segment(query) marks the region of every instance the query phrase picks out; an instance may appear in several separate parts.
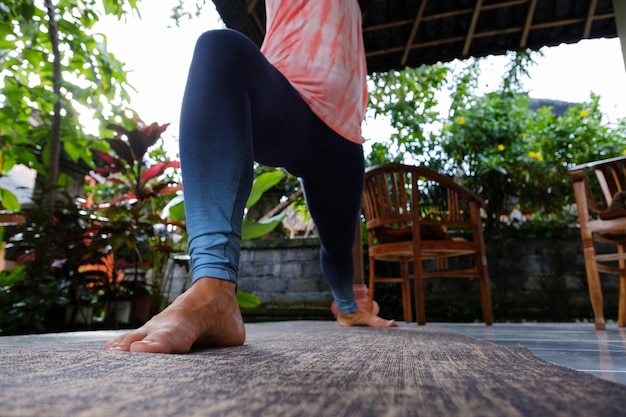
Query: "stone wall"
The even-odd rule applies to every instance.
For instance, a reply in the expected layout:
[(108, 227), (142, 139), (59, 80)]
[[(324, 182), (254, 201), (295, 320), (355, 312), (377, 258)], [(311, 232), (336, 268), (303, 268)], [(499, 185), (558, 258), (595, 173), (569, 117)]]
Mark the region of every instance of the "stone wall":
[(319, 243), (317, 239), (296, 239), (292, 240), (281, 240), (245, 242), (242, 246), (238, 283), (241, 290), (253, 293), (264, 303), (281, 303), (285, 304), (302, 303), (322, 303), (331, 301), (330, 293), (322, 276), (319, 259)]
[[(487, 241), (489, 268), (495, 321), (520, 321), (525, 320), (552, 321), (591, 320), (593, 316), (588, 296), (582, 248), (579, 238), (543, 239), (518, 239)], [(243, 243), (240, 267), (239, 288), (254, 294), (262, 300), (262, 307), (246, 313), (253, 316), (262, 316), (268, 319), (283, 317), (328, 316), (328, 307), (332, 299), (319, 267), (319, 242), (315, 239), (296, 240), (261, 240)], [(477, 282), (465, 279), (427, 279), (425, 283), (427, 321), (480, 321), (482, 316)], [(381, 314), (396, 318), (402, 317), (398, 286), (382, 284), (376, 288), (375, 297), (381, 307)], [(618, 278), (614, 276), (602, 276), (605, 299), (606, 319), (615, 319), (617, 311)]]
[(261, 300), (263, 306), (259, 310), (265, 312), (269, 308), (274, 310), (286, 307), (296, 310), (308, 310), (327, 309), (332, 300), (331, 295), (322, 275), (319, 259), (319, 241), (315, 239), (294, 239), (292, 240), (259, 240), (243, 242), (240, 262), (238, 282), (240, 290), (252, 293)]
[[(565, 238), (539, 239), (512, 239), (508, 241), (487, 242), (490, 277), (495, 316), (501, 319), (550, 321), (593, 320), (593, 314), (589, 298), (584, 260), (580, 236)], [(601, 274), (601, 279), (604, 295), (605, 315), (606, 319), (616, 319), (619, 287), (618, 276)], [(604, 251), (601, 246), (598, 251)]]

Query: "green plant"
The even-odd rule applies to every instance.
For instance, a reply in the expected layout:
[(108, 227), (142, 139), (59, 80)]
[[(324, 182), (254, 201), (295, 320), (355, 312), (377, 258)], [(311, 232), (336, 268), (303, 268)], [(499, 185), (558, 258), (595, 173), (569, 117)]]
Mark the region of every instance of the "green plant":
[(451, 171), (458, 175), (465, 186), (475, 191), (488, 202), (486, 213), (486, 227), (490, 229), (497, 226), (501, 215), (508, 213), (512, 205), (510, 198), (518, 195), (518, 191), (525, 185), (525, 172), (533, 161), (526, 158), (529, 144), (524, 139), (523, 134), (526, 121), (530, 114), (526, 96), (521, 94), (505, 94), (498, 91), (481, 97), (475, 97), (469, 107), (457, 109), (454, 113), (454, 117), (444, 129), (440, 138), (441, 148), (452, 163)]
[[(250, 195), (246, 203), (246, 209), (250, 209), (254, 204), (258, 202), (262, 194), (273, 187), (286, 177), (284, 171), (278, 169), (276, 170), (262, 173), (255, 178)], [(260, 237), (269, 233), (279, 225), (284, 215), (279, 214), (262, 221), (254, 221), (244, 217), (242, 229), (242, 240), (248, 240)], [(247, 293), (238, 289), (237, 292), (237, 300), (241, 308), (252, 308), (260, 305), (260, 300), (255, 295)]]
[(35, 206), (24, 212), (25, 222), (6, 230), (5, 236), (7, 243), (7, 256), (17, 264), (9, 271), (19, 277), (22, 270), (25, 275), (23, 281), (16, 280), (4, 289), (12, 294), (20, 294), (23, 302), (15, 304), (10, 309), (14, 317), (24, 316), (28, 318), (30, 330), (43, 331), (45, 315), (59, 305), (76, 306), (93, 303), (99, 286), (79, 271), (81, 266), (96, 261), (101, 255), (104, 243), (99, 237), (98, 231), (99, 227), (98, 220), (82, 206), (82, 201), (71, 197), (66, 191), (54, 190), (57, 200), (52, 200), (44, 194), (34, 196)]
[[(42, 1), (4, 0), (0, 7), (0, 136), (0, 174), (7, 172), (14, 164), (21, 163), (36, 170), (43, 176), (49, 189), (59, 184), (68, 184), (69, 177), (59, 174), (59, 162), (62, 151), (74, 162), (91, 163), (91, 148), (99, 144), (86, 131), (78, 116), (86, 110), (92, 112), (95, 120), (101, 120), (111, 114), (116, 114), (128, 99), (126, 77), (122, 64), (107, 49), (105, 36), (92, 32), (102, 13), (122, 18), (128, 11), (137, 11), (136, 0), (75, 0)], [(17, 210), (17, 203), (10, 191), (4, 190), (0, 192), (0, 200), (6, 209)]]
[(407, 68), (401, 71), (394, 71), (370, 74), (368, 113), (375, 117), (383, 117), (388, 119), (393, 130), (389, 138), (376, 138), (367, 157), (368, 165), (375, 165), (390, 162), (400, 162), (410, 159), (424, 160), (437, 153), (436, 144), (431, 141), (428, 126), (439, 121), (441, 117), (436, 108), (438, 104), (437, 93), (446, 85), (446, 77), (452, 72), (449, 64), (438, 64), (429, 66), (425, 65), (415, 68)]
[(43, 330), (46, 315), (50, 308), (51, 299), (54, 299), (54, 285), (51, 280), (30, 280), (25, 266), (19, 265), (5, 271), (0, 271), (0, 335), (6, 335), (39, 331)]
[[(626, 119), (610, 125), (600, 110), (600, 98), (593, 94), (588, 101), (573, 105), (562, 115), (555, 114), (550, 106), (531, 111), (531, 101), (524, 90), (522, 81), (538, 52), (525, 51), (509, 54), (509, 65), (501, 84), (493, 91), (483, 94), (478, 91), (479, 60), (469, 60), (461, 70), (453, 73), (450, 66), (408, 70), (373, 75), (370, 85), (370, 111), (389, 118), (394, 131), (388, 141), (373, 143), (367, 159), (370, 164), (400, 161), (418, 164), (449, 175), (484, 198), (487, 203), (485, 214), (485, 227), (490, 233), (506, 226), (511, 210), (519, 210), (525, 219), (537, 219), (543, 228), (550, 224), (557, 230), (572, 222), (572, 213), (568, 208), (574, 201), (568, 170), (572, 165), (623, 154), (626, 149)], [(439, 89), (450, 86), (452, 102), (446, 117), (437, 114), (432, 88)], [(449, 83), (445, 83), (442, 75), (451, 75)]]
[[(263, 194), (283, 180), (286, 175), (280, 168), (275, 170), (261, 173), (255, 177), (250, 194), (247, 200), (245, 208), (248, 210), (258, 202)], [(271, 232), (274, 228), (278, 226), (284, 216), (282, 213), (263, 220), (255, 221), (244, 215), (242, 230), (242, 240), (249, 240), (261, 237)]]
[[(105, 236), (115, 259), (115, 270), (133, 276), (134, 286), (141, 285), (140, 273), (153, 267), (153, 278), (150, 285), (153, 301), (153, 310), (160, 310), (163, 296), (163, 266), (171, 254), (177, 251), (172, 234), (182, 233), (181, 225), (163, 218), (162, 213), (167, 204), (181, 189), (176, 171), (180, 165), (178, 161), (170, 160), (161, 146), (155, 146), (168, 125), (146, 124), (135, 118), (135, 126), (131, 129), (111, 123), (108, 127), (116, 132), (115, 136), (106, 140), (111, 148), (109, 153), (94, 151), (96, 166), (93, 177), (98, 184), (90, 188), (91, 197), (99, 215), (106, 219), (100, 231)], [(117, 294), (113, 287), (108, 295), (114, 299)], [(127, 288), (132, 286), (126, 282)]]
[(573, 105), (562, 115), (555, 115), (550, 107), (543, 107), (534, 112), (530, 110), (527, 96), (522, 93), (503, 94), (499, 91), (474, 99), (472, 107), (457, 110), (455, 119), (442, 134), (441, 141), (444, 152), (454, 163), (454, 170), (464, 184), (481, 195), (488, 202), (486, 226), (491, 229), (502, 227), (500, 218), (517, 208), (527, 218), (552, 219), (558, 223), (570, 222), (576, 217), (566, 208), (575, 203), (567, 169), (577, 164), (621, 155), (626, 149), (626, 122), (622, 121), (612, 126), (607, 124), (600, 109), (598, 96), (592, 95), (589, 101)]
[(568, 175), (568, 169), (577, 164), (623, 155), (626, 150), (626, 119), (619, 120), (616, 124), (609, 124), (600, 107), (600, 97), (592, 94), (587, 101), (573, 105), (560, 116), (554, 115), (550, 107), (541, 108), (528, 119), (524, 130), (525, 140), (530, 146), (526, 155), (528, 167), (527, 178), (528, 185), (520, 195), (520, 209), (526, 213), (539, 211), (551, 214), (560, 219), (567, 218), (569, 214), (562, 209), (575, 203), (571, 182)]

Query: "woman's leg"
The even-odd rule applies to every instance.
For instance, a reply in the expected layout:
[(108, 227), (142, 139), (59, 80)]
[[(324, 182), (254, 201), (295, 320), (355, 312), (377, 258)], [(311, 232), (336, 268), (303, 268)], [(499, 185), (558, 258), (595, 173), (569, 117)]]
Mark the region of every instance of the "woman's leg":
[(265, 58), (251, 41), (237, 32), (226, 30), (205, 33), (199, 40), (190, 70), (181, 113), (180, 151), (193, 281), (206, 276), (236, 282), (238, 266), (243, 213), (253, 179), (253, 160), (267, 165), (282, 166), (291, 159), (305, 157), (307, 150), (298, 140), (314, 120), (311, 111), (291, 85)]
[(346, 313), (352, 313), (358, 310), (353, 290), (354, 272), (353, 249), (357, 222), (360, 211), (364, 180), (364, 161), (362, 147), (346, 140), (324, 125), (319, 129), (315, 139), (318, 143), (317, 148), (299, 171), (308, 207), (316, 226), (321, 244), (321, 265), (324, 276), (330, 288), (339, 311)]
[(112, 340), (105, 347), (113, 350), (171, 353), (187, 352), (194, 343), (201, 346), (229, 346), (242, 344), (245, 339), (245, 330), (235, 296), (235, 292), (243, 211), (252, 183), (254, 157), (263, 163), (279, 166), (289, 159), (307, 152), (294, 138), (314, 120), (308, 107), (286, 79), (269, 63), (254, 44), (242, 34), (229, 30), (206, 32), (198, 40), (190, 68), (181, 114), (180, 147), (190, 252), (192, 260), (194, 285), (162, 312), (138, 329)]
[(253, 161), (250, 119), (251, 107), (248, 89), (252, 61), (259, 60), (257, 47), (240, 35), (231, 31), (206, 32), (199, 38), (189, 73), (181, 111), (180, 130), (180, 152), (183, 180), (188, 238), (194, 282), (201, 277), (211, 277), (236, 282), (241, 226), (244, 207), (253, 179)]
[[(306, 201), (317, 228), (321, 244), (321, 262), (324, 276), (330, 288), (338, 308), (337, 321), (341, 326), (354, 326), (391, 327), (396, 326), (395, 320), (388, 321), (366, 311), (358, 309), (354, 295), (354, 270), (353, 249), (357, 222), (360, 211), (364, 181), (364, 164), (362, 147), (343, 138), (331, 129), (310, 111), (299, 111), (298, 115), (309, 113), (309, 118), (297, 117), (290, 115), (289, 109), (281, 109), (286, 116), (282, 122), (287, 124), (283, 130), (297, 133), (289, 137), (291, 146), (273, 148), (272, 158), (294, 175), (300, 177), (304, 189)], [(258, 140), (255, 134), (255, 147)]]
[[(191, 66), (182, 109), (180, 139), (182, 172), (194, 285), (166, 309), (139, 329), (117, 338), (105, 346), (109, 349), (167, 353), (188, 351), (194, 343), (204, 346), (239, 345), (245, 341), (245, 330), (235, 295), (243, 210), (252, 184), (253, 160), (272, 166), (293, 166), (297, 176), (301, 164), (305, 165), (316, 146), (312, 129), (320, 123), (287, 80), (265, 59), (254, 44), (243, 35), (230, 30), (207, 32), (198, 41)], [(329, 283), (342, 282), (334, 285), (342, 304), (350, 304), (350, 292), (345, 283), (352, 280), (352, 274), (342, 270), (350, 267), (343, 256), (335, 259), (340, 250), (325, 250), (326, 269), (342, 279), (331, 278)], [(371, 321), (353, 320), (347, 324), (381, 325)], [(327, 218), (325, 207), (321, 219)], [(314, 201), (325, 204), (322, 200), (314, 197)], [(343, 236), (346, 242), (354, 238)], [(311, 184), (311, 191), (319, 188)]]
[(307, 157), (301, 160), (291, 170), (301, 178), (308, 207), (317, 228), (321, 244), (321, 263), (324, 276), (331, 290), (338, 309), (337, 320), (340, 325), (347, 326), (363, 325), (375, 327), (396, 327), (396, 322), (382, 319), (371, 313), (358, 309), (354, 295), (354, 268), (353, 249), (356, 231), (361, 205), (364, 180), (364, 161), (362, 147), (344, 139), (329, 128), (319, 120), (314, 124), (307, 139), (309, 143)]
[[(281, 100), (294, 99), (296, 103), (282, 103), (288, 108), (302, 106), (301, 99), (280, 73), (268, 63), (254, 44), (243, 35), (230, 30), (207, 32), (198, 39), (190, 69), (181, 113), (180, 148), (190, 252), (192, 260), (194, 284), (162, 312), (138, 329), (121, 336), (106, 344), (105, 348), (116, 350), (167, 353), (183, 353), (189, 351), (193, 344), (204, 346), (229, 346), (242, 344), (245, 339), (245, 327), (236, 301), (235, 291), (243, 211), (252, 184), (254, 151), (252, 124), (262, 116), (264, 125), (276, 132), (284, 131), (279, 127), (273, 127), (273, 120), (282, 120), (282, 113), (273, 110), (273, 100), (277, 94)], [(276, 139), (281, 146), (287, 144), (285, 138), (277, 135)]]

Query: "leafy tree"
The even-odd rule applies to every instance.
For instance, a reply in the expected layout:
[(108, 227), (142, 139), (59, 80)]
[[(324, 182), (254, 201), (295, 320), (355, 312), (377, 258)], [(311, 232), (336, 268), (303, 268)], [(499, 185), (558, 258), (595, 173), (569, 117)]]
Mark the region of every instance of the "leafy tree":
[(523, 166), (519, 163), (522, 156), (526, 154), (526, 144), (523, 138), (525, 123), (530, 114), (527, 96), (522, 93), (520, 85), (520, 74), (526, 73), (526, 67), (530, 63), (530, 54), (514, 54), (509, 69), (504, 77), (499, 90), (480, 96), (475, 93), (476, 84), (466, 81), (477, 79), (478, 68), (474, 63), (470, 64), (460, 78), (449, 113), (449, 118), (437, 141), (443, 152), (444, 158), (448, 158), (448, 169), (457, 176), (464, 185), (481, 195), (487, 202), (487, 229), (497, 225), (499, 218), (511, 204), (510, 197), (515, 196), (524, 183)]
[(436, 93), (445, 85), (446, 79), (451, 70), (449, 66), (440, 64), (429, 66), (421, 66), (417, 68), (407, 68), (402, 71), (395, 71), (371, 74), (369, 82), (369, 111), (375, 117), (387, 117), (394, 131), (388, 141), (374, 143), (368, 157), (368, 164), (373, 165), (391, 161), (402, 161), (409, 157), (418, 158), (423, 160), (437, 151), (425, 127), (440, 120), (439, 114), (435, 109), (438, 104)]
[(562, 116), (556, 116), (550, 107), (541, 108), (528, 119), (523, 134), (529, 148), (525, 156), (528, 169), (526, 173), (527, 186), (520, 195), (520, 203), (522, 211), (531, 213), (539, 211), (562, 217), (562, 208), (575, 203), (572, 186), (568, 176), (568, 169), (576, 164), (623, 155), (626, 151), (626, 119), (619, 120), (616, 124), (608, 124), (600, 106), (600, 97), (592, 93), (590, 100), (571, 106)]
[[(371, 163), (398, 161), (417, 163), (448, 174), (487, 200), (486, 227), (492, 229), (502, 227), (501, 217), (515, 208), (534, 218), (571, 220), (571, 215), (564, 208), (573, 203), (573, 195), (567, 169), (576, 164), (622, 154), (626, 148), (626, 120), (610, 126), (599, 108), (599, 97), (592, 95), (589, 101), (575, 105), (561, 116), (555, 115), (549, 106), (533, 112), (522, 82), (537, 52), (524, 51), (510, 54), (509, 64), (499, 88), (485, 94), (478, 94), (479, 60), (469, 60), (460, 71), (454, 72), (448, 67), (435, 66), (428, 69), (414, 70), (408, 69), (400, 73), (374, 74), (370, 101), (375, 114), (388, 117), (395, 131), (386, 143), (375, 143), (368, 158)], [(438, 115), (434, 108), (437, 102), (433, 92), (444, 87), (451, 88), (451, 105), (446, 116)]]
[(464, 184), (487, 200), (486, 227), (490, 229), (501, 227), (500, 218), (515, 208), (521, 210), (523, 214), (543, 218), (569, 220), (570, 214), (563, 209), (574, 202), (573, 193), (567, 170), (576, 164), (621, 154), (625, 147), (623, 124), (613, 127), (608, 125), (600, 109), (598, 96), (591, 95), (590, 101), (571, 106), (562, 116), (555, 115), (550, 106), (531, 111), (530, 100), (522, 87), (522, 81), (533, 58), (533, 53), (520, 52), (511, 55), (508, 69), (498, 90), (481, 96), (474, 94), (466, 86), (460, 85), (457, 90), (463, 93), (460, 99), (455, 100), (451, 108), (449, 126), (441, 132), (440, 143), (445, 155), (453, 162), (454, 174), (460, 174)]
[[(0, 114), (0, 174), (5, 173), (18, 162), (33, 168), (46, 177), (48, 187), (67, 182), (67, 178), (59, 175), (59, 159), (62, 151), (73, 161), (91, 162), (90, 148), (103, 146), (89, 136), (79, 120), (79, 114), (86, 109), (92, 111), (96, 120), (108, 120), (123, 113), (122, 109), (128, 100), (126, 78), (123, 66), (107, 48), (105, 35), (93, 33), (94, 25), (104, 13), (120, 18), (132, 11), (137, 11), (137, 0), (5, 0), (0, 5)], [(2, 204), (8, 209), (16, 209), (16, 200), (5, 190), (0, 195)]]
[(515, 202), (511, 200), (525, 183), (524, 168), (519, 159), (526, 154), (526, 145), (523, 135), (526, 120), (530, 114), (529, 101), (521, 86), (521, 82), (532, 62), (533, 54), (529, 52), (518, 52), (509, 55), (509, 65), (498, 90), (482, 95), (476, 95), (480, 60), (472, 60), (458, 78), (449, 112), (449, 118), (437, 139), (443, 152), (443, 157), (449, 159), (448, 169), (466, 186), (481, 195), (488, 203), (486, 211), (486, 227), (491, 228), (498, 225), (499, 217)]

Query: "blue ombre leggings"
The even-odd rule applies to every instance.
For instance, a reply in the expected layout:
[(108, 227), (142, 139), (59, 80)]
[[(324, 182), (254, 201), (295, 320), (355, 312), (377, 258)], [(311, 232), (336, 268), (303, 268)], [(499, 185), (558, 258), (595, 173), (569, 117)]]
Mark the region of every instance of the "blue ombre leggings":
[(317, 117), (281, 73), (266, 60), (256, 45), (243, 35), (230, 29), (206, 32), (198, 39), (190, 68), (181, 111), (180, 152), (193, 280), (208, 276), (237, 282), (241, 232), (244, 207), (251, 188), (254, 161), (270, 166), (282, 167), (301, 180), (308, 207), (317, 228), (321, 243), (321, 263), (323, 273), (340, 311), (349, 313), (357, 310), (353, 292), (353, 260), (352, 251), (364, 182), (364, 164), (362, 147), (339, 136)]

